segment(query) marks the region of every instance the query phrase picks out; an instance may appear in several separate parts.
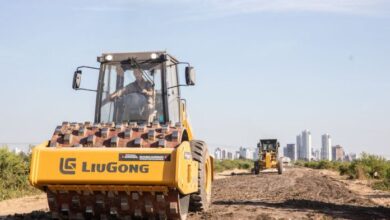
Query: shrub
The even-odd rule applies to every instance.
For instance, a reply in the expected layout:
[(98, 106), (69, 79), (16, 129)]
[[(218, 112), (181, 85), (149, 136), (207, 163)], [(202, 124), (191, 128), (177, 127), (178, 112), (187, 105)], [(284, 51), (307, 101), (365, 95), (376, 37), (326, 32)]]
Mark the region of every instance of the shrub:
[(33, 193), (39, 191), (32, 188), (28, 182), (29, 167), (30, 157), (24, 153), (17, 155), (11, 152), (5, 147), (2, 148), (0, 148), (0, 200), (11, 198)]
[(386, 172), (386, 177), (385, 177), (390, 183), (390, 167), (389, 167)]
[(383, 179), (387, 179), (390, 174), (390, 162), (388, 161), (384, 158), (379, 156), (363, 153), (360, 158), (352, 162), (350, 166), (349, 174), (351, 178), (363, 179), (370, 178)]
[(297, 160), (297, 162), (296, 160), (294, 164), (297, 166), (304, 166), (304, 164), (305, 162), (301, 160)]
[(357, 166), (355, 166), (353, 171), (355, 172), (352, 172), (353, 178), (360, 179), (362, 180), (367, 179), (367, 175), (366, 175), (368, 172), (368, 167), (366, 167), (360, 164), (357, 164)]
[(306, 162), (305, 161), (304, 166), (310, 168), (317, 169), (317, 162), (313, 161), (308, 161), (310, 162)]
[(390, 191), (390, 181), (388, 181), (387, 179), (385, 180), (374, 183), (372, 187), (375, 189), (379, 190), (383, 190)]
[(320, 161), (319, 161), (317, 165), (317, 169), (332, 169), (334, 168), (331, 162), (330, 161), (322, 160)]
[(341, 176), (342, 175), (350, 175), (351, 173), (349, 168), (350, 166), (350, 164), (344, 163), (340, 163), (338, 166), (338, 170)]
[(303, 161), (296, 161), (294, 165), (302, 166), (314, 169), (326, 169), (335, 170), (339, 171), (340, 175), (348, 175), (352, 179), (376, 179), (383, 180), (377, 182), (375, 188), (387, 189), (390, 184), (390, 162), (384, 158), (380, 156), (372, 155), (365, 153), (363, 153), (360, 158), (351, 162), (329, 161), (311, 161), (307, 162)]
[(253, 168), (253, 163), (255, 163), (251, 160), (245, 160), (239, 159), (241, 160), (215, 160), (214, 163), (214, 171), (217, 172), (221, 172), (226, 170), (239, 169), (249, 169)]
[(339, 168), (343, 163), (339, 162), (330, 161), (322, 160), (320, 161), (310, 161), (306, 162), (302, 161), (297, 161), (296, 160), (295, 165), (300, 166), (302, 166), (314, 169), (325, 169), (338, 170)]

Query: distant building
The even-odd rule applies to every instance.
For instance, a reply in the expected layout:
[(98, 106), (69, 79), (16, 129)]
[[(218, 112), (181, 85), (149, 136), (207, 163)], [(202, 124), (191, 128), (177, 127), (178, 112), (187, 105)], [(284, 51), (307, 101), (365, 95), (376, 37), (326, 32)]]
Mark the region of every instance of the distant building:
[(358, 157), (356, 153), (352, 153), (348, 154), (351, 156), (352, 161), (358, 159)]
[(220, 148), (216, 148), (214, 152), (214, 156), (216, 160), (221, 160), (222, 158), (222, 152)]
[(319, 161), (321, 157), (320, 158), (321, 154), (320, 156), (320, 150), (316, 149), (315, 151), (313, 147), (312, 157), (312, 160), (317, 161)]
[(11, 151), (15, 154), (19, 154), (23, 151), (17, 147), (16, 147)]
[(240, 158), (243, 159), (253, 159), (253, 151), (251, 149), (247, 148), (240, 147)]
[(246, 158), (243, 156), (245, 156), (244, 149), (245, 148), (241, 147), (239, 149), (239, 154), (240, 154), (239, 158), (242, 159)]
[(303, 160), (302, 149), (301, 151), (302, 145), (302, 140), (301, 135), (297, 135), (296, 139), (296, 143), (297, 157), (298, 160)]
[(334, 161), (343, 161), (344, 159), (344, 151), (342, 146), (338, 145), (332, 147), (332, 157)]
[(358, 159), (356, 154), (354, 153), (348, 153), (348, 154), (344, 152), (344, 161), (351, 162), (357, 159)]
[(221, 152), (221, 159), (223, 160), (227, 159), (227, 153), (226, 149), (222, 149)]
[(235, 151), (233, 155), (233, 159), (240, 159), (240, 152), (239, 151)]
[(323, 136), (322, 134), (322, 139), (321, 156), (321, 160), (325, 160), (330, 161), (332, 160), (332, 153), (331, 136), (328, 134), (324, 134)]
[(284, 149), (285, 153), (284, 151), (284, 156), (290, 158), (291, 161), (293, 161), (297, 160), (297, 154), (296, 145), (294, 144), (287, 144), (287, 145)]
[(231, 160), (235, 159), (233, 157), (233, 153), (231, 152), (227, 152), (227, 159)]
[(351, 155), (349, 154), (345, 154), (344, 159), (344, 161), (351, 162), (353, 161), (351, 160), (353, 160)]
[[(239, 159), (239, 156), (235, 155), (237, 154), (237, 152), (233, 153), (227, 150), (228, 149), (220, 148), (219, 147), (215, 149), (214, 154), (214, 158), (217, 160), (225, 160), (229, 159), (227, 160)], [(239, 152), (238, 153), (239, 155)]]
[(307, 129), (302, 132), (301, 141), (301, 153), (302, 159), (310, 161), (312, 156), (312, 149), (311, 132)]
[(253, 153), (253, 160), (258, 160), (259, 158), (259, 149), (257, 146)]

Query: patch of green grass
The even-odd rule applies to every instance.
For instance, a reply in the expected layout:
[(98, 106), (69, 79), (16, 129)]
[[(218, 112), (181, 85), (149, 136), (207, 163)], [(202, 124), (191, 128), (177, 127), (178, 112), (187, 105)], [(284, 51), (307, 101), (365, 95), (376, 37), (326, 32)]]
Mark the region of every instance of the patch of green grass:
[(9, 151), (7, 147), (2, 147), (0, 150), (0, 200), (35, 194), (41, 191), (34, 188), (29, 184), (28, 179), (30, 159), (30, 155), (27, 155), (23, 153), (17, 155)]
[(340, 168), (343, 169), (346, 167), (344, 166), (348, 166), (348, 163), (346, 162), (330, 161), (323, 160), (319, 161), (296, 161), (294, 165), (306, 167), (314, 169), (324, 169), (340, 171)]
[(372, 187), (374, 189), (386, 191), (390, 191), (390, 181), (388, 180), (382, 180), (384, 181), (380, 181), (373, 184)]
[(389, 161), (384, 158), (379, 156), (363, 153), (360, 158), (352, 162), (347, 173), (351, 178), (362, 179), (368, 178), (377, 179), (385, 179), (390, 180), (390, 161)]
[(239, 159), (241, 160), (215, 160), (214, 163), (214, 171), (217, 172), (221, 172), (226, 170), (239, 169), (246, 169), (248, 170), (253, 168), (253, 166), (254, 162), (251, 160), (245, 160)]
[(319, 161), (311, 161), (307, 162), (303, 161), (296, 161), (294, 165), (302, 166), (314, 169), (326, 169), (339, 171), (340, 175), (347, 175), (351, 179), (374, 179), (379, 180), (373, 184), (373, 189), (390, 190), (390, 161), (380, 156), (363, 153), (360, 158), (351, 162)]

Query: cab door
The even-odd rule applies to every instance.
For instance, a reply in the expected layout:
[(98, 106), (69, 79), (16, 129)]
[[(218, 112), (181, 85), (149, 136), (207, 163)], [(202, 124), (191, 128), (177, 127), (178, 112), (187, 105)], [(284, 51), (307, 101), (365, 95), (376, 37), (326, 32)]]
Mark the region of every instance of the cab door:
[(176, 65), (171, 61), (167, 61), (166, 67), (166, 78), (167, 92), (166, 97), (167, 101), (168, 113), (168, 117), (170, 122), (175, 123), (180, 122), (180, 91), (178, 85), (178, 74), (177, 65)]

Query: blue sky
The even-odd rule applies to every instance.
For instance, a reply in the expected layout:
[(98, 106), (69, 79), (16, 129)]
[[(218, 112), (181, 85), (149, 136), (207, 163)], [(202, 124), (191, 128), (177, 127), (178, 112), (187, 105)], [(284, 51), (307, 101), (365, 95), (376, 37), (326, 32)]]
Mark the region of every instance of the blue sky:
[[(348, 152), (366, 151), (390, 156), (390, 73), (390, 2), (382, 0), (273, 0), (222, 0), (200, 1), (191, 0), (133, 1), (116, 0), (110, 1), (5, 1), (0, 9), (0, 74), (3, 84), (0, 88), (0, 142), (36, 143), (49, 138), (56, 125), (64, 121), (93, 121), (94, 94), (85, 92), (76, 92), (71, 89), (72, 73), (77, 65), (97, 65), (95, 57), (104, 52), (119, 52), (165, 50), (184, 61), (190, 61), (197, 69), (197, 87), (183, 88), (183, 94), (187, 98), (192, 122), (197, 138), (206, 140), (212, 147), (221, 146), (232, 148), (240, 145), (254, 147), (259, 138), (278, 137), (282, 145), (295, 142), (295, 136), (306, 128), (312, 131), (313, 146), (320, 148), (320, 135), (327, 133), (332, 135), (334, 144), (342, 144)], [(94, 79), (85, 77), (82, 82), (94, 85)]]

